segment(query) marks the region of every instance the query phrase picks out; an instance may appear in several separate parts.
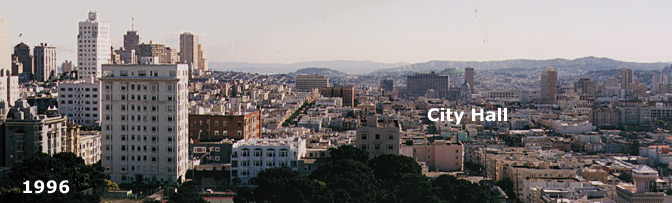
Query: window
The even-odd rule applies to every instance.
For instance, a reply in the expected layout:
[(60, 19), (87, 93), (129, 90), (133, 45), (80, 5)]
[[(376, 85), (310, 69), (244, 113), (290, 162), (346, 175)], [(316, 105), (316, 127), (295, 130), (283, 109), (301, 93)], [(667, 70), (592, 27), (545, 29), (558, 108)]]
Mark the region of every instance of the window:
[(394, 149), (394, 145), (392, 144), (388, 144), (387, 149), (389, 150), (393, 150)]
[(395, 139), (394, 138), (394, 136), (392, 135), (388, 135), (388, 139), (391, 140)]
[(241, 155), (243, 157), (248, 157), (249, 155), (249, 150), (247, 149), (243, 149)]
[(361, 149), (366, 150), (368, 149), (366, 148), (368, 148), (366, 144), (361, 144), (360, 147)]
[(281, 149), (279, 155), (281, 157), (287, 157), (287, 149)]
[(254, 152), (254, 156), (257, 157), (261, 157), (262, 151), (261, 149), (255, 149)]
[(380, 134), (375, 134), (375, 138), (376, 140), (380, 140)]
[(362, 134), (361, 136), (361, 140), (366, 140), (367, 138), (367, 134)]

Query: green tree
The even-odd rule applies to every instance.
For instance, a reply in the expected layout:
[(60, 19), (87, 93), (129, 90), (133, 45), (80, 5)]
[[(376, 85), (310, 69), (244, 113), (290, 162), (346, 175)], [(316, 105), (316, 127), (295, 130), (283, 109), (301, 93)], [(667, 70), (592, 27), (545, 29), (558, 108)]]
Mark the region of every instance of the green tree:
[(259, 202), (330, 202), (331, 200), (325, 184), (316, 180), (311, 180), (304, 176), (301, 176), (299, 172), (286, 167), (280, 167), (276, 168), (272, 168), (261, 171), (256, 178), (256, 182), (258, 186), (253, 192), (255, 201)]
[(495, 183), (495, 185), (499, 187), (505, 192), (509, 199), (513, 199), (513, 200), (517, 199), (517, 196), (515, 192), (514, 181), (507, 177)]
[(441, 175), (432, 181), (432, 183), (437, 189), (437, 194), (441, 201), (446, 202), (495, 202), (494, 193), (488, 186), (470, 182), (466, 180), (458, 179), (452, 175)]
[[(100, 202), (99, 194), (107, 190), (107, 185), (101, 164), (86, 165), (83, 159), (70, 152), (55, 154), (53, 157), (43, 153), (37, 153), (20, 163), (15, 164), (12, 168), (12, 172), (0, 182), (0, 202)], [(66, 184), (69, 188), (69, 193), (63, 194), (58, 192), (54, 193), (26, 194), (22, 194), (23, 186), (23, 182), (28, 181), (32, 183), (38, 180), (46, 182), (52, 180), (58, 183), (67, 180)], [(92, 189), (92, 194), (88, 194), (81, 192), (88, 189)]]
[(324, 167), (319, 168), (309, 176), (312, 179), (316, 179), (322, 182), (326, 183), (327, 188), (333, 195), (334, 202), (350, 202), (355, 203), (360, 202), (364, 203), (374, 202), (378, 194), (378, 189), (376, 185), (376, 181), (372, 170), (362, 162), (349, 159), (343, 159), (334, 162)]
[(339, 147), (331, 149), (330, 153), (331, 157), (334, 162), (340, 160), (349, 159), (361, 162), (362, 163), (367, 163), (369, 159), (368, 151), (361, 149), (351, 145), (343, 145)]
[(177, 188), (177, 192), (172, 192), (174, 191), (169, 192), (169, 203), (209, 203), (205, 200), (199, 195), (192, 182), (189, 181), (182, 184)]
[(640, 144), (639, 140), (635, 139), (631, 145), (630, 151), (631, 155), (635, 155), (635, 156), (639, 155), (639, 152)]

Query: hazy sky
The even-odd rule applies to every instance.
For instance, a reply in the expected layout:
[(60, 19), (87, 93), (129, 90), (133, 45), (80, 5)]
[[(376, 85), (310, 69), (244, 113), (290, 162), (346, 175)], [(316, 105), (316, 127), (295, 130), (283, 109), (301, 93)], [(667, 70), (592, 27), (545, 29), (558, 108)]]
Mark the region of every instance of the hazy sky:
[(0, 14), (12, 22), (12, 43), (23, 41), (31, 46), (44, 42), (56, 45), (59, 50), (59, 61), (75, 59), (77, 23), (86, 19), (89, 10), (97, 10), (102, 20), (111, 24), (111, 34), (115, 49), (122, 45), (123, 34), (131, 28), (131, 18), (135, 17), (135, 27), (145, 42), (163, 43), (179, 49), (179, 33), (186, 31), (198, 34), (210, 61), (269, 63), (288, 63), (319, 60), (368, 60), (378, 62), (423, 62), (431, 60), (477, 60), (575, 58), (587, 56), (609, 57), (620, 60), (644, 62), (672, 61), (672, 1), (626, 1), (612, 0), (598, 1), (572, 0), (550, 1), (426, 1), (422, 0), (404, 1), (321, 1), (317, 0), (249, 1), (147, 1), (143, 0), (69, 1), (0, 0)]

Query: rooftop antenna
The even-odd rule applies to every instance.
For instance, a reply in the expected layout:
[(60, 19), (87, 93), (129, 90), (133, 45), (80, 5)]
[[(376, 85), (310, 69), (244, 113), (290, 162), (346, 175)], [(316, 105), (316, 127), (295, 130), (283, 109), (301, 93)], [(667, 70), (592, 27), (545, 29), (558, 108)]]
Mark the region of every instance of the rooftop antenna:
[(134, 32), (134, 17), (132, 17), (132, 29)]

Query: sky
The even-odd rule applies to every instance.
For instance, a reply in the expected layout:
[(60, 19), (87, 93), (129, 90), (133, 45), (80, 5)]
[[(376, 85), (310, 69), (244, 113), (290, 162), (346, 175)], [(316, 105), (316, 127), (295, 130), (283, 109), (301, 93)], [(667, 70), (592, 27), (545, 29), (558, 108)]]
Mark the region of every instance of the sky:
[(115, 49), (123, 45), (123, 34), (131, 28), (132, 19), (144, 42), (162, 43), (179, 50), (179, 34), (186, 31), (198, 34), (210, 62), (288, 63), (331, 60), (364, 60), (387, 63), (405, 62), (414, 63), (436, 60), (479, 61), (514, 59), (540, 59), (563, 58), (572, 59), (588, 56), (607, 57), (619, 60), (638, 62), (672, 62), (672, 17), (669, 10), (672, 6), (672, 1), (573, 0), (525, 1), (494, 0), (444, 1), (422, 0), (402, 1), (391, 0), (349, 1), (292, 0), (274, 1), (202, 1), (194, 0), (188, 1), (72, 0), (66, 1), (0, 0), (0, 15), (11, 22), (12, 44), (24, 42), (32, 47), (42, 42), (57, 46), (59, 61), (76, 59), (77, 22), (85, 20), (90, 9), (98, 11), (101, 20), (110, 23), (112, 40)]

